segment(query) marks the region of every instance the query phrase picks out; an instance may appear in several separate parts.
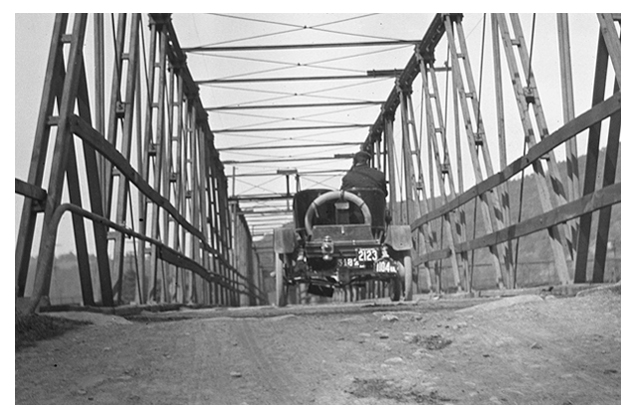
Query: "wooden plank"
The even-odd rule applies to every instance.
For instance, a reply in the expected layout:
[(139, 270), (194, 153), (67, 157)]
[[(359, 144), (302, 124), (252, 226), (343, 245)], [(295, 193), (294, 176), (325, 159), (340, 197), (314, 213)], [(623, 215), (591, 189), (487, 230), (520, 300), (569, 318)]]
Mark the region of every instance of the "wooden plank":
[(16, 178), (15, 181), (15, 192), (19, 194), (28, 198), (36, 200), (38, 202), (43, 203), (45, 200), (47, 195), (46, 191), (40, 187), (30, 184)]
[(72, 116), (72, 129), (75, 134), (105, 157), (150, 200), (173, 216), (175, 220), (204, 243), (206, 250), (216, 253), (213, 248), (206, 243), (202, 232), (189, 223), (166, 198), (153, 189), (119, 152), (112, 147), (102, 136), (89, 125), (76, 116)]
[(96, 131), (82, 119), (76, 116), (71, 116), (71, 130), (90, 146), (106, 157), (110, 162), (146, 196), (158, 206), (167, 212), (183, 227), (189, 232), (199, 238), (205, 250), (210, 252), (222, 260), (228, 268), (231, 268), (227, 260), (220, 252), (216, 250), (208, 243), (204, 234), (185, 219), (169, 201), (169, 200), (154, 190), (118, 151)]
[(552, 133), (530, 149), (527, 154), (515, 160), (504, 169), (474, 186), (448, 203), (414, 221), (410, 225), (413, 230), (444, 215), (448, 211), (455, 209), (469, 202), (473, 199), (491, 190), (514, 176), (525, 168), (530, 166), (548, 151), (553, 149), (565, 142), (572, 137), (613, 114), (621, 110), (621, 91), (603, 102), (598, 104)]
[(602, 208), (616, 204), (621, 202), (621, 182), (599, 190), (591, 194), (585, 196), (573, 202), (568, 203), (552, 210), (524, 221), (520, 223), (461, 245), (459, 247), (468, 250), (479, 248), (509, 239), (514, 239), (531, 234), (578, 217), (585, 213), (591, 213)]
[[(456, 252), (473, 250), (486, 247), (541, 231), (550, 227), (616, 204), (621, 203), (621, 183), (617, 183), (598, 190), (575, 201), (566, 204), (547, 212), (514, 225), (456, 246)], [(451, 252), (447, 249), (417, 257), (418, 264), (448, 257)]]
[[(102, 216), (99, 216), (82, 208), (69, 203), (59, 205), (53, 218), (52, 218), (54, 226), (57, 226), (63, 214), (68, 211), (74, 214), (91, 220), (97, 223), (101, 223), (108, 227), (116, 230), (122, 233), (150, 243), (158, 248), (162, 258), (171, 263), (177, 263), (181, 266), (189, 269), (198, 273), (207, 281), (214, 282), (223, 287), (229, 288), (231, 284), (229, 280), (208, 270), (203, 266), (173, 249), (165, 246), (161, 241), (147, 237), (131, 229), (117, 224)], [(242, 287), (237, 291), (248, 293), (250, 290), (246, 287)], [(258, 294), (256, 297), (261, 298)]]

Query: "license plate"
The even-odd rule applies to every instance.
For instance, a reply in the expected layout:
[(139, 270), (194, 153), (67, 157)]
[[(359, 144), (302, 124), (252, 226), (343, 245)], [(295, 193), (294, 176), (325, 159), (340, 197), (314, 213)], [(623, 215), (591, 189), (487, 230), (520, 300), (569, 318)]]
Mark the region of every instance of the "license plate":
[(392, 263), (387, 260), (381, 260), (375, 264), (374, 270), (378, 273), (397, 273), (397, 271), (396, 267)]
[(357, 258), (349, 257), (347, 258), (340, 258), (336, 261), (339, 267), (355, 268), (361, 268), (365, 267), (363, 263), (363, 265), (359, 262)]
[(378, 258), (378, 250), (375, 248), (360, 248), (356, 250), (356, 257), (350, 257), (338, 259), (338, 266), (342, 267), (355, 268), (365, 268), (367, 262), (375, 262)]
[(359, 262), (375, 262), (378, 258), (378, 252), (376, 248), (369, 248), (365, 249), (357, 249), (357, 258)]

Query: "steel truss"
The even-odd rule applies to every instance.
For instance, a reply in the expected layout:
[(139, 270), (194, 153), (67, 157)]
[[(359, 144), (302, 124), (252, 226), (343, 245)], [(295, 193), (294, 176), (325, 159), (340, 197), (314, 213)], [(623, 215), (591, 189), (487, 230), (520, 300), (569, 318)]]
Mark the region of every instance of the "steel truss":
[[(30, 168), (27, 181), (16, 180), (16, 192), (25, 198), (16, 246), (16, 298), (28, 297), (26, 311), (33, 312), (49, 291), (58, 223), (63, 214), (71, 211), (84, 305), (114, 306), (122, 303), (125, 251), (132, 249), (136, 257), (136, 303), (255, 304), (267, 302), (258, 254), (237, 196), (228, 197), (228, 183), (207, 117), (168, 14), (149, 14), (149, 31), (143, 31), (141, 14), (119, 15), (112, 53), (114, 57), (110, 98), (105, 101), (103, 16), (94, 16), (95, 71), (89, 78), (84, 55), (88, 15), (77, 14), (70, 28), (67, 13), (56, 16)], [(621, 203), (621, 183), (615, 181), (620, 149), (621, 105), (621, 15), (601, 13), (591, 108), (575, 115), (568, 15), (558, 14), (556, 20), (563, 112), (563, 124), (553, 132), (549, 130), (533, 68), (532, 51), (517, 14), (492, 14), (490, 20), (496, 104), (492, 113), (486, 111), (481, 95), (481, 73), (477, 84), (460, 14), (437, 14), (389, 94), (361, 147), (374, 155), (373, 164), (386, 172), (389, 182), (389, 205), (394, 220), (411, 224), (421, 291), (473, 291), (474, 251), (486, 249), (494, 288), (515, 289), (518, 239), (538, 231), (547, 234), (558, 282), (564, 284), (604, 281), (611, 208)], [(510, 179), (524, 176), (525, 168), (531, 168), (543, 214), (523, 220), (511, 211)], [(504, 107), (507, 75), (524, 138), (507, 138)], [(39, 214), (42, 220), (34, 288), (27, 289), (27, 274)], [(346, 300), (386, 295), (381, 283), (369, 283), (365, 289), (352, 289), (336, 297)], [(575, 136), (587, 132), (586, 168), (580, 180)], [(496, 120), (499, 172), (493, 162), (489, 146), (494, 144), (485, 127), (485, 120)], [(88, 252), (91, 235), (94, 243), (99, 289), (94, 289)], [(518, 140), (525, 145), (523, 155), (509, 163), (506, 144)], [(602, 132), (608, 133), (601, 183), (596, 181)], [(566, 178), (558, 169), (554, 151), (564, 145), (567, 164)], [(469, 161), (475, 184), (465, 189), (462, 161)], [(586, 272), (592, 232), (596, 236), (592, 275)], [(451, 268), (451, 280), (443, 284), (442, 262)], [(90, 102), (88, 79), (95, 81), (95, 99)], [(447, 58), (442, 66), (434, 67), (438, 50)], [(414, 110), (414, 96), (421, 94), (420, 113)], [(480, 212), (482, 231), (477, 236), (475, 219)], [(467, 217), (474, 213), (473, 232), (468, 229)], [(91, 220), (92, 234), (85, 230), (84, 219)], [(53, 155), (47, 159), (48, 142), (53, 142)], [(609, 79), (615, 84), (612, 92), (606, 92)], [(598, 213), (595, 232), (592, 213)], [(325, 129), (311, 126), (297, 129)], [(83, 159), (75, 152), (79, 145)], [(404, 299), (413, 297), (409, 289)]]
[[(531, 55), (517, 14), (493, 14), (491, 20), (496, 104), (494, 114), (485, 115), (473, 72), (460, 14), (437, 14), (389, 95), (362, 148), (371, 151), (379, 149), (388, 157), (387, 171), (390, 184), (390, 205), (395, 220), (405, 216), (414, 233), (415, 262), (424, 276), (424, 287), (431, 291), (440, 291), (440, 273), (433, 263), (449, 260), (453, 279), (445, 286), (452, 291), (472, 291), (473, 261), (468, 255), (481, 248), (489, 249), (494, 285), (501, 289), (517, 287), (515, 276), (517, 258), (514, 254), (515, 241), (529, 234), (545, 230), (548, 235), (557, 277), (561, 284), (589, 282), (586, 271), (593, 212), (600, 212), (591, 282), (603, 282), (611, 208), (622, 201), (620, 183), (614, 182), (619, 154), (621, 115), (621, 54), (619, 30), (622, 17), (618, 14), (598, 14), (600, 35), (591, 109), (575, 117), (573, 107), (573, 80), (570, 56), (568, 15), (557, 14), (560, 72), (557, 76), (562, 84), (564, 124), (554, 132), (549, 131), (533, 69)], [(532, 167), (543, 214), (524, 220), (514, 220), (511, 211), (508, 179), (524, 173), (526, 167)], [(504, 86), (500, 55), (504, 56), (524, 135), (524, 155), (507, 165), (504, 111)], [(484, 117), (494, 117), (496, 121), (501, 170), (496, 173), (488, 146), (490, 142), (484, 127)], [(470, 237), (466, 225), (466, 206), (469, 202), (478, 207), (482, 217), (483, 235)], [(589, 135), (583, 189), (577, 166), (576, 134), (587, 131)], [(595, 186), (602, 123), (607, 123), (608, 139), (601, 188)], [(462, 168), (463, 149), (468, 149), (476, 185), (464, 191)], [(411, 93), (419, 74), (422, 81), (422, 114), (414, 116)], [(452, 83), (449, 88), (442, 88), (437, 76), (442, 72), (434, 64), (437, 51), (444, 51), (447, 57), (444, 67), (447, 71), (445, 83)], [(560, 145), (566, 146), (567, 178), (565, 183), (558, 169), (554, 151)], [(612, 94), (605, 91), (609, 59), (614, 71), (615, 88)], [(441, 91), (452, 96), (444, 101), (448, 109), (453, 104), (452, 116), (443, 116)], [(418, 120), (427, 128), (419, 142), (415, 128)], [(402, 122), (396, 133), (393, 120), (399, 110)], [(450, 120), (454, 123), (455, 149), (450, 139)], [(401, 205), (398, 192), (403, 186), (405, 203)], [(433, 199), (436, 186), (440, 200)], [(455, 162), (451, 157), (450, 149), (456, 154)], [(463, 137), (468, 146), (461, 147)]]
[[(226, 179), (198, 93), (168, 14), (149, 14), (149, 33), (144, 33), (141, 14), (119, 14), (114, 38), (112, 83), (109, 102), (103, 101), (105, 85), (103, 15), (94, 15), (96, 72), (89, 77), (85, 62), (88, 14), (77, 14), (70, 29), (68, 14), (57, 14), (55, 22), (28, 181), (16, 183), (16, 192), (25, 196), (16, 249), (16, 298), (27, 300), (23, 305), (26, 312), (35, 312), (41, 299), (49, 293), (59, 218), (67, 211), (71, 211), (84, 305), (114, 306), (122, 303), (125, 251), (127, 246), (136, 259), (135, 304), (164, 303), (239, 305), (267, 303), (257, 255), (247, 225), (238, 205), (229, 203)], [(29, 261), (36, 232), (36, 219), (42, 213), (43, 221), (33, 291), (26, 289)], [(93, 288), (88, 251), (88, 236), (84, 226), (84, 219), (92, 221), (94, 245), (98, 267), (99, 291)], [(89, 100), (89, 79), (95, 80), (95, 102)], [(51, 161), (47, 161), (47, 148), (52, 140), (54, 148)], [(83, 151), (83, 161), (75, 152), (78, 143)], [(42, 188), (45, 174), (49, 181), (48, 188)], [(81, 202), (88, 197), (89, 207), (85, 208)]]

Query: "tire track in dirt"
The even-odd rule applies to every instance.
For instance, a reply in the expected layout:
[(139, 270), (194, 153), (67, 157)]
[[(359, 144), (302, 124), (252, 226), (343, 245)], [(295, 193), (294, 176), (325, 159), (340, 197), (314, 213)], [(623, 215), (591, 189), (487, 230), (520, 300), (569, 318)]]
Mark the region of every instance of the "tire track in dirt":
[[(188, 394), (190, 404), (205, 405), (209, 404), (228, 405), (236, 404), (237, 400), (230, 386), (231, 381), (228, 377), (227, 365), (233, 363), (233, 358), (227, 351), (229, 341), (227, 329), (228, 325), (221, 321), (214, 323), (203, 321), (196, 321), (190, 332), (195, 344), (187, 344), (182, 354), (187, 353), (186, 358), (190, 357), (192, 359), (187, 366)], [(218, 362), (221, 357), (226, 362)]]
[(209, 387), (210, 383), (208, 377), (210, 370), (205, 365), (210, 364), (209, 353), (212, 351), (209, 345), (209, 338), (207, 338), (206, 328), (204, 323), (198, 322), (193, 330), (193, 336), (194, 344), (186, 347), (192, 357), (191, 364), (201, 366), (195, 367), (191, 376), (191, 383), (201, 390), (187, 391), (189, 399), (188, 404), (201, 405), (210, 403), (210, 399), (208, 399), (206, 391)]
[(260, 399), (263, 404), (287, 405), (297, 404), (299, 403), (293, 395), (292, 389), (288, 383), (294, 381), (293, 376), (281, 376), (284, 372), (282, 368), (278, 366), (266, 356), (255, 340), (253, 326), (253, 320), (247, 319), (237, 320), (238, 324), (234, 328), (237, 337), (240, 345), (249, 356), (248, 361), (252, 362), (253, 366), (251, 369), (257, 378), (260, 387), (263, 391), (262, 395), (267, 395), (267, 399)]

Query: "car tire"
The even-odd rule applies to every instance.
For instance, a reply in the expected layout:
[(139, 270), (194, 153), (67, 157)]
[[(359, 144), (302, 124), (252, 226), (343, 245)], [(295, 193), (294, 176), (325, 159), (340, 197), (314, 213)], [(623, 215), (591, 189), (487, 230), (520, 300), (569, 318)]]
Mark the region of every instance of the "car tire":
[(391, 280), (391, 284), (390, 299), (393, 302), (399, 302), (402, 295), (402, 279), (400, 275), (397, 275), (396, 277)]
[(405, 271), (404, 276), (404, 301), (413, 301), (413, 280), (412, 259), (411, 254), (406, 254), (403, 259), (403, 263)]
[(286, 257), (285, 253), (281, 255), (275, 253), (275, 288), (276, 292), (275, 299), (276, 297), (275, 305), (278, 307), (282, 307), (286, 306), (287, 302), (287, 286), (284, 280), (284, 262), (281, 257)]

